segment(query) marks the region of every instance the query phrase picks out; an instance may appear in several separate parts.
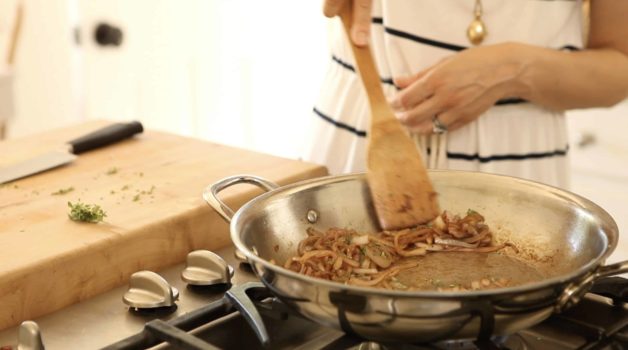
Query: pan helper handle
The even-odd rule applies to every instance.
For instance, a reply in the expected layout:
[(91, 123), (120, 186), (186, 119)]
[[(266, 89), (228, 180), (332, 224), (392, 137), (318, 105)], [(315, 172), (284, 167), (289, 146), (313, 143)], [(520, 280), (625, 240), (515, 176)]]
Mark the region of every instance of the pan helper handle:
[(565, 289), (560, 297), (556, 306), (556, 311), (561, 312), (569, 308), (579, 302), (582, 297), (590, 288), (594, 283), (606, 277), (619, 275), (624, 273), (628, 273), (628, 260), (608, 265), (599, 267), (596, 271), (587, 276), (584, 280), (573, 283), (567, 287)]
[(203, 198), (209, 206), (216, 210), (225, 221), (230, 222), (235, 212), (225, 204), (218, 196), (219, 192), (220, 192), (227, 188), (235, 185), (244, 183), (251, 184), (266, 190), (267, 191), (271, 191), (279, 187), (277, 184), (259, 177), (251, 175), (237, 175), (225, 178), (205, 188), (203, 192)]

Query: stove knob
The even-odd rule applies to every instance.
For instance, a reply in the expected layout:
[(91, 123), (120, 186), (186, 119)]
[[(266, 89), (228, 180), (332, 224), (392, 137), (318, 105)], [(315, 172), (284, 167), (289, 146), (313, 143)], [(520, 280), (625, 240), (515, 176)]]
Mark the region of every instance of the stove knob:
[(170, 307), (174, 305), (179, 296), (179, 291), (173, 287), (161, 276), (151, 271), (140, 271), (131, 275), (129, 282), (129, 290), (124, 294), (123, 299), (124, 303), (133, 308), (138, 309), (150, 309), (164, 307)]
[(360, 350), (379, 350), (386, 349), (378, 343), (370, 341), (366, 342), (363, 342), (359, 345), (357, 349)]
[(30, 321), (25, 321), (21, 323), (18, 332), (18, 343), (17, 350), (42, 350), (45, 348), (42, 341), (41, 333), (39, 327), (36, 322)]
[(219, 255), (207, 250), (198, 250), (192, 252), (187, 255), (186, 266), (181, 275), (182, 280), (187, 283), (192, 285), (207, 286), (222, 284), (230, 284), (232, 278), (235, 270), (224, 261)]

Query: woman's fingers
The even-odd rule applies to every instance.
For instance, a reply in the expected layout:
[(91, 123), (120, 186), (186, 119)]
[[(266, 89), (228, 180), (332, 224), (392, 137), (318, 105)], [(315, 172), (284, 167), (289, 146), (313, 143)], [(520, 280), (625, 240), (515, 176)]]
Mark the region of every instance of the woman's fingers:
[(340, 13), (340, 11), (347, 1), (351, 1), (349, 0), (324, 0), (323, 7), (323, 12), (325, 16), (330, 18), (334, 17)]
[(430, 72), (434, 67), (430, 67), (412, 75), (406, 76), (394, 77), (393, 80), (394, 84), (399, 88), (404, 89), (409, 86), (416, 81), (422, 78)]
[(364, 46), (368, 45), (370, 34), (372, 0), (353, 0), (353, 19), (351, 31), (352, 41), (358, 46)]
[[(466, 105), (457, 107), (450, 109), (441, 108), (440, 111), (435, 113), (429, 118), (425, 117), (421, 118), (420, 121), (410, 124), (406, 124), (411, 131), (422, 134), (432, 134), (434, 131), (434, 123), (433, 118), (437, 118), (441, 125), (445, 126), (448, 131), (453, 131), (475, 120), (493, 105), (496, 98), (494, 93), (492, 92), (477, 99)], [(439, 108), (435, 108), (430, 111), (440, 110)]]
[(350, 2), (352, 6), (352, 24), (350, 36), (352, 41), (358, 46), (365, 46), (369, 43), (371, 20), (372, 0), (324, 0), (323, 7), (323, 11), (324, 15), (330, 18), (339, 15), (345, 5), (346, 6)]
[(411, 110), (417, 105), (429, 98), (434, 92), (429, 83), (422, 79), (427, 72), (425, 71), (417, 74), (417, 75), (409, 77), (395, 78), (394, 81), (395, 85), (402, 89), (402, 90), (397, 93), (389, 102), (392, 108), (396, 112), (403, 112)]
[[(414, 106), (413, 108), (396, 113), (397, 116), (400, 122), (406, 126), (411, 130), (417, 132), (422, 132), (428, 128), (434, 115), (439, 113), (443, 110), (435, 98), (429, 98)], [(428, 129), (431, 130), (431, 125)]]
[(437, 63), (431, 67), (413, 76), (395, 79), (395, 83), (401, 89), (390, 101), (391, 106), (400, 121), (413, 131), (423, 133), (431, 133), (433, 129), (433, 117), (437, 115), (438, 121), (450, 130), (454, 130), (476, 119), (502, 97), (517, 96), (511, 92), (517, 88), (517, 78), (522, 68), (512, 62), (508, 46), (494, 45), (469, 49), (451, 56)]

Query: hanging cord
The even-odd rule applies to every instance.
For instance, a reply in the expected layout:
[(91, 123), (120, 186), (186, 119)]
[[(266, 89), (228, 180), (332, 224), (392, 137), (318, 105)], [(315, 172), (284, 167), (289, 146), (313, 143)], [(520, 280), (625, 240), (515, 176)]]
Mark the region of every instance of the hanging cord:
[(427, 135), (421, 135), (413, 133), (412, 138), (424, 162), (425, 166), (429, 169), (446, 169), (448, 165), (447, 158), (447, 133)]

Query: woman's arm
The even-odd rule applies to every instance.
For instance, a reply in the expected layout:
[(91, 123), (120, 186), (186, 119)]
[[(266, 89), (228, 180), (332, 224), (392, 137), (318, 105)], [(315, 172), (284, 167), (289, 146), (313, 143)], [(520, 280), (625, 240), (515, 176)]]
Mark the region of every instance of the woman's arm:
[(562, 51), (517, 43), (510, 43), (470, 48), (448, 58), (427, 69), (409, 77), (396, 78), (394, 83), (402, 89), (390, 102), (402, 123), (418, 133), (432, 133), (432, 118), (437, 115), (440, 121), (452, 131), (476, 119), (500, 99), (518, 97), (553, 110), (611, 106), (628, 98), (628, 0), (592, 0), (591, 5), (590, 33), (587, 48), (576, 52)]
[(520, 77), (522, 86), (522, 98), (554, 110), (562, 110), (579, 108), (612, 106), (628, 97), (628, 1), (606, 0), (592, 0), (590, 12), (590, 31), (587, 49), (577, 52), (563, 52), (539, 48), (528, 48), (524, 70)]

